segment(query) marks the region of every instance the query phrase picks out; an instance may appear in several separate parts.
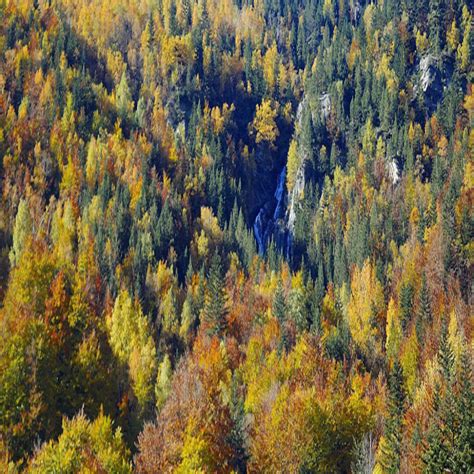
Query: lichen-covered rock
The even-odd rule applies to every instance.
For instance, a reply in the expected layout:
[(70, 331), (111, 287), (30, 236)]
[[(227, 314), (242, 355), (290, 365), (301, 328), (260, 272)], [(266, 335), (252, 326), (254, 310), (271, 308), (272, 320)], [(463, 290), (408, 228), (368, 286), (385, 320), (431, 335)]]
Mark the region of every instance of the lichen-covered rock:
[(324, 120), (328, 118), (331, 111), (331, 98), (329, 93), (325, 93), (319, 97), (320, 108), (321, 116)]
[(431, 54), (427, 54), (420, 59), (415, 78), (414, 93), (417, 98), (423, 102), (430, 112), (434, 111), (441, 100), (443, 96), (444, 87), (448, 86), (453, 72), (453, 67), (448, 58), (437, 58)]

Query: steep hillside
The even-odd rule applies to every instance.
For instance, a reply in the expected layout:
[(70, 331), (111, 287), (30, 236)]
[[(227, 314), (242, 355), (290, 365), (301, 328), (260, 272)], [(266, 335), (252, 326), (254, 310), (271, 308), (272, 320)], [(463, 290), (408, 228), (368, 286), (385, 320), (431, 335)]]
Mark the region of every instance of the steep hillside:
[(377, 1), (327, 0), (0, 0), (0, 470), (8, 472), (193, 472), (364, 473), (470, 472), (474, 466), (473, 328), (474, 188), (474, 40), (472, 4), (466, 0)]

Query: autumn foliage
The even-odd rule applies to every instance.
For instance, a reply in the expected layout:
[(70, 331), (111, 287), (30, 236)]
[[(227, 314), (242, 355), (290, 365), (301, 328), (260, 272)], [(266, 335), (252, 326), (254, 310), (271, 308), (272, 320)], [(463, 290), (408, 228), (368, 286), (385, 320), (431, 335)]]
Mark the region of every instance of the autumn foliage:
[(301, 0), (260, 1), (238, 0), (0, 0), (0, 472), (277, 473), (465, 473), (473, 471), (474, 391), (472, 386), (474, 214), (474, 35), (471, 4), (464, 0), (397, 1)]

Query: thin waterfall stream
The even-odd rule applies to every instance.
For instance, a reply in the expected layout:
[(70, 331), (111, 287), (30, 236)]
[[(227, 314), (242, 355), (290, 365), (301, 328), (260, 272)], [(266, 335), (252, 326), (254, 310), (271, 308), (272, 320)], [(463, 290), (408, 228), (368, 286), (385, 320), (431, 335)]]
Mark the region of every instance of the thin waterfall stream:
[(255, 219), (253, 227), (255, 237), (257, 244), (259, 254), (262, 255), (265, 253), (266, 247), (270, 239), (274, 236), (275, 230), (275, 226), (278, 222), (280, 220), (285, 218), (286, 210), (285, 197), (286, 199), (286, 164), (282, 169), (278, 176), (277, 185), (274, 195), (274, 199), (271, 202), (267, 202), (259, 211)]

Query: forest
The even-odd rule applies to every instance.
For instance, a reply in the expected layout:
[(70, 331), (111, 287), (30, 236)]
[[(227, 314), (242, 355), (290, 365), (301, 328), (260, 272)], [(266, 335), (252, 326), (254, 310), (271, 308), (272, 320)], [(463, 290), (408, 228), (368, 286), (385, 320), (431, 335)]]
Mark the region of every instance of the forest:
[(352, 474), (441, 473), (468, 474), (474, 470), (474, 33), (474, 4), (465, 0), (0, 0), (0, 471), (7, 473), (213, 473)]

